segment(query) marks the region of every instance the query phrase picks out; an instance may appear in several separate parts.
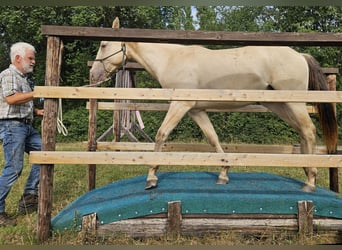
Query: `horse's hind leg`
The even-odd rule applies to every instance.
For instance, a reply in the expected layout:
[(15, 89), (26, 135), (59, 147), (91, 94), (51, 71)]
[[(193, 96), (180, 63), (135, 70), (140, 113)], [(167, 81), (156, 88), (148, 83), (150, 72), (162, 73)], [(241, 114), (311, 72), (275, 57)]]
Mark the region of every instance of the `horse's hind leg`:
[[(224, 151), (221, 146), (219, 142), (219, 140), (215, 130), (206, 112), (205, 111), (197, 110), (192, 110), (188, 113), (191, 117), (198, 125), (201, 129), (211, 145), (215, 147), (216, 152), (221, 153), (225, 152)], [(222, 165), (220, 174), (217, 180), (216, 184), (226, 184), (230, 181), (228, 177), (227, 172), (229, 168), (228, 166), (223, 166)]]
[[(265, 106), (275, 113), (283, 120), (291, 126), (299, 133), (300, 137), (300, 149), (302, 154), (313, 154), (315, 146), (316, 140), (316, 129), (307, 111), (305, 104), (301, 103), (263, 103), (264, 107)], [(315, 189), (317, 173), (317, 168), (312, 167), (308, 168), (304, 168), (305, 173), (307, 177), (307, 180), (302, 188), (303, 191), (308, 192), (313, 192)]]
[[(161, 152), (163, 144), (166, 140), (170, 133), (180, 121), (189, 110), (194, 106), (195, 102), (188, 101), (186, 102), (174, 101), (170, 103), (169, 109), (156, 135), (155, 141), (155, 145), (154, 152)], [(157, 186), (158, 180), (156, 173), (159, 167), (155, 165), (154, 166), (150, 166), (147, 177), (145, 189), (149, 189), (153, 188)]]

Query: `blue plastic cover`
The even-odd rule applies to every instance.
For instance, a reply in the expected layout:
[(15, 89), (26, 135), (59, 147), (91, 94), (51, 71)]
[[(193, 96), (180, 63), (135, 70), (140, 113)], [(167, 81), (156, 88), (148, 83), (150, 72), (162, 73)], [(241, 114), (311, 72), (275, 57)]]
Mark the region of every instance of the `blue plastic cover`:
[(182, 207), (182, 214), (297, 214), (297, 201), (312, 200), (314, 205), (314, 216), (321, 216), (337, 218), (342, 218), (342, 196), (327, 189), (317, 187), (314, 193), (305, 193), (301, 191), (303, 182), (294, 179), (266, 173), (229, 173), (230, 181), (228, 185), (216, 185), (217, 173), (207, 172), (158, 172), (159, 183), (156, 189), (144, 190), (146, 176), (141, 176), (112, 183), (93, 190), (83, 195), (67, 206), (56, 216), (52, 220), (52, 230), (75, 229), (80, 229), (83, 216), (96, 212), (101, 225), (126, 219), (167, 212), (168, 202), (173, 201), (181, 201)]

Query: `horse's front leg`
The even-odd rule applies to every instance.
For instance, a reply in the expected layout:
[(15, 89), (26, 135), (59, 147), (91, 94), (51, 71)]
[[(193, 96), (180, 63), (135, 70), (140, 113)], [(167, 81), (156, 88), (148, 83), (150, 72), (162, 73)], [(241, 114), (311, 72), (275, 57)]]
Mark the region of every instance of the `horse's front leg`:
[[(196, 122), (203, 132), (209, 143), (214, 147), (215, 147), (216, 152), (220, 153), (224, 153), (224, 151), (221, 146), (219, 142), (219, 139), (215, 130), (206, 112), (202, 110), (192, 110), (188, 113), (195, 122)], [(230, 166), (222, 166), (221, 169), (220, 173), (216, 182), (216, 184), (226, 184), (229, 182), (229, 178), (227, 174), (229, 167)]]
[[(170, 103), (169, 109), (156, 135), (155, 142), (155, 147), (153, 151), (158, 152), (162, 151), (163, 144), (166, 140), (171, 132), (176, 126), (184, 116), (196, 103), (192, 101), (183, 102), (179, 101), (174, 101)], [(158, 178), (156, 175), (157, 169), (158, 171), (158, 166), (154, 165), (149, 168), (145, 189), (150, 189), (156, 187), (158, 183)]]

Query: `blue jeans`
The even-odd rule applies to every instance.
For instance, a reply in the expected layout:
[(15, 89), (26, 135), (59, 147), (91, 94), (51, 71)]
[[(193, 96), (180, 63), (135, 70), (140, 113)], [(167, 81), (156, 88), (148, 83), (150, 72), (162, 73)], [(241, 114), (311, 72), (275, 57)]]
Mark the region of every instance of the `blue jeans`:
[[(0, 212), (5, 212), (5, 200), (11, 188), (21, 174), (24, 166), (24, 152), (28, 153), (31, 151), (41, 151), (41, 136), (30, 124), (26, 124), (22, 122), (10, 120), (0, 120), (0, 140), (2, 140), (3, 146), (5, 164), (0, 177)], [(33, 164), (24, 189), (24, 194), (33, 194), (38, 195), (38, 187), (40, 176), (40, 165)]]

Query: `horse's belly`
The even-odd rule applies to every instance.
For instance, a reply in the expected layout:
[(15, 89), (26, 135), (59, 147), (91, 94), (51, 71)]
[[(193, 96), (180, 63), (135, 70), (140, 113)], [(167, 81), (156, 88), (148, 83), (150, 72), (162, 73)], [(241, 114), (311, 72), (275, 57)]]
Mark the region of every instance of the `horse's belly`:
[(269, 84), (270, 80), (265, 78), (259, 74), (255, 73), (249, 73), (245, 72), (241, 73), (235, 72), (233, 73), (227, 73), (218, 77), (213, 78), (209, 79), (208, 78), (203, 81), (200, 81), (199, 88), (216, 89), (237, 89), (244, 90), (248, 89), (253, 90), (265, 90)]

